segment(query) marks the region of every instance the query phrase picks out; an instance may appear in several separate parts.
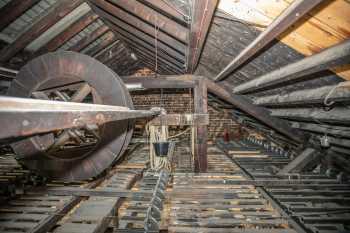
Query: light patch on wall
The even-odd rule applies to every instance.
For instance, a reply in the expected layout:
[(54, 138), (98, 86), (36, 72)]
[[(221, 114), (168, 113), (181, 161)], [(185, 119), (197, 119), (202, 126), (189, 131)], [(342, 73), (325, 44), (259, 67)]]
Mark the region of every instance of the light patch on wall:
[(138, 60), (137, 56), (135, 55), (137, 54), (131, 53), (130, 55), (132, 59), (136, 61), (137, 60)]
[(218, 4), (218, 9), (240, 20), (245, 21), (249, 23), (263, 25), (268, 25), (270, 24), (272, 20), (268, 17), (262, 13), (252, 9), (250, 5), (245, 3), (245, 1), (229, 0), (220, 0)]
[(87, 3), (84, 3), (75, 9), (65, 17), (59, 21), (40, 36), (31, 43), (25, 48), (26, 50), (34, 52), (36, 51), (66, 29), (80, 18), (91, 10), (91, 9)]

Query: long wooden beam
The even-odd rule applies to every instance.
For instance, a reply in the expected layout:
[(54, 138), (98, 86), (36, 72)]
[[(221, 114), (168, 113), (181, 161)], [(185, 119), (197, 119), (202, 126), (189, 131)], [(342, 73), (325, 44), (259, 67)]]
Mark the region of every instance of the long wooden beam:
[(192, 0), (192, 10), (191, 28), (189, 34), (188, 54), (187, 61), (187, 72), (192, 73), (194, 72), (198, 64), (201, 53), (203, 49), (204, 43), (206, 39), (216, 6), (218, 1), (216, 0)]
[[(167, 77), (162, 76), (155, 78), (157, 77), (141, 77), (127, 76), (123, 76), (121, 77), (124, 83), (129, 84), (140, 84), (140, 88), (151, 89), (159, 89), (163, 88), (168, 89), (176, 89), (189, 88), (193, 88), (196, 84), (195, 80), (190, 79), (186, 79), (186, 75), (182, 76), (165, 76)], [(185, 77), (182, 79), (180, 77)]]
[(241, 52), (215, 77), (214, 81), (220, 81), (226, 78), (234, 71), (246, 62), (253, 57), (267, 45), (294, 23), (322, 1), (323, 0), (295, 0), (292, 4), (273, 21), (258, 37)]
[(39, 0), (12, 0), (3, 7), (0, 10), (0, 31), (1, 31), (12, 22), (15, 20), (23, 13), (35, 4), (39, 2)]
[(172, 114), (158, 115), (160, 116), (154, 118), (150, 121), (148, 123), (149, 125), (162, 126), (160, 125), (177, 126), (183, 126), (187, 125), (196, 126), (204, 126), (209, 124), (209, 115), (207, 114), (200, 114), (196, 113), (194, 114)]
[(291, 92), (283, 95), (279, 94), (267, 96), (260, 97), (254, 100), (254, 104), (261, 106), (274, 107), (300, 106), (308, 106), (317, 104), (320, 105), (320, 104), (324, 105), (324, 102), (327, 101), (326, 103), (335, 103), (346, 102), (344, 103), (350, 102), (350, 81), (345, 81), (347, 82), (342, 82), (335, 85), (328, 86), (324, 86), (319, 88), (315, 88)]
[(302, 153), (280, 170), (277, 174), (277, 175), (281, 175), (295, 172), (299, 172), (303, 170), (308, 164), (316, 160), (319, 156), (319, 154), (315, 149), (311, 148), (306, 148), (306, 149), (302, 151)]
[[(270, 115), (270, 112), (265, 108), (254, 105), (247, 97), (239, 95), (233, 94), (229, 85), (226, 84), (226, 82), (218, 83), (204, 77), (199, 76), (187, 75), (179, 75), (177, 76), (162, 76), (152, 79), (155, 80), (163, 80), (170, 83), (171, 79), (172, 80), (179, 83), (182, 82), (190, 82), (192, 83), (198, 80), (204, 80), (207, 87), (207, 91), (213, 94), (253, 117), (261, 122), (285, 136), (292, 139), (296, 142), (303, 143), (307, 143), (309, 138), (308, 134), (292, 128), (290, 124), (286, 121)], [(148, 78), (140, 77), (121, 77), (126, 82), (133, 79), (137, 82), (142, 80), (146, 80), (143, 82), (147, 82)]]
[(26, 136), (71, 128), (76, 128), (83, 127), (88, 124), (103, 124), (108, 122), (134, 118), (147, 117), (158, 115), (158, 112), (154, 111), (131, 110), (127, 107), (104, 105), (79, 103), (32, 99), (28, 98), (0, 97), (0, 117), (2, 124), (9, 126), (0, 131), (0, 139), (8, 139), (22, 136)]
[(303, 80), (304, 76), (312, 74), (332, 67), (350, 63), (350, 38), (341, 43), (326, 49), (321, 52), (305, 58), (294, 63), (288, 65), (252, 80), (248, 82), (242, 84), (234, 88), (234, 93), (243, 94), (262, 91), (268, 89), (272, 89), (279, 86), (290, 84)]
[(298, 129), (306, 131), (313, 132), (320, 134), (325, 134), (338, 136), (343, 137), (349, 137), (349, 128), (347, 127), (338, 126), (323, 124), (313, 123), (297, 122), (293, 122), (292, 125), (292, 127)]
[(350, 109), (347, 107), (336, 107), (326, 112), (323, 108), (308, 108), (289, 108), (271, 109), (271, 115), (276, 117), (293, 120), (300, 121), (314, 122), (333, 123), (343, 124), (350, 125)]
[(307, 134), (300, 131), (292, 128), (287, 121), (282, 120), (276, 117), (271, 116), (269, 111), (267, 109), (255, 105), (246, 97), (232, 93), (230, 86), (223, 82), (219, 84), (214, 82), (208, 79), (207, 80), (208, 91), (214, 94), (220, 98), (226, 101), (265, 124), (285, 136), (297, 142), (302, 143), (306, 143), (309, 137)]
[(54, 51), (74, 36), (96, 20), (98, 19), (98, 15), (97, 15), (90, 11), (79, 19), (65, 30), (47, 43), (47, 44), (41, 47), (35, 54), (35, 56), (38, 56), (42, 54)]
[(49, 13), (29, 28), (22, 34), (12, 43), (7, 46), (0, 51), (0, 62), (6, 62), (12, 57), (22, 50), (34, 40), (44, 33), (47, 30), (63, 18), (80, 5), (84, 1), (80, 0), (63, 0), (57, 2), (53, 8)]

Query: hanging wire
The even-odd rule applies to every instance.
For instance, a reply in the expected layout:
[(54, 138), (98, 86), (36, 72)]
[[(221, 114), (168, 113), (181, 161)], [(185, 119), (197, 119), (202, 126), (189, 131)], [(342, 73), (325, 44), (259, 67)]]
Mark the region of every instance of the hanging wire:
[(163, 2), (171, 8), (173, 9), (180, 14), (187, 20), (189, 20), (189, 18), (190, 16), (185, 14), (179, 9), (175, 6), (166, 0), (162, 0)]
[(326, 96), (324, 100), (324, 105), (329, 106), (333, 105), (336, 102), (332, 101), (329, 101), (329, 100), (331, 96), (334, 92), (336, 89), (341, 87), (343, 88), (348, 87), (350, 82), (348, 81), (344, 81), (346, 82), (341, 82), (339, 83), (330, 90), (330, 91)]
[(154, 27), (155, 31), (154, 34), (155, 32), (154, 38), (155, 36), (155, 74), (157, 77), (158, 71), (158, 35), (159, 29), (158, 20), (158, 16), (159, 15), (155, 14), (155, 22)]

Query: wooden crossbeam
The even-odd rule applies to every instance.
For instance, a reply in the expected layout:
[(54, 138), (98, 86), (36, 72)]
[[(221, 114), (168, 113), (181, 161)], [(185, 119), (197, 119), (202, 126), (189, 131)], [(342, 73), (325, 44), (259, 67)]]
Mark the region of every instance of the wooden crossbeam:
[[(195, 81), (190, 79), (186, 79), (187, 75), (183, 75), (185, 76), (167, 76), (165, 77), (163, 76), (155, 78), (156, 77), (143, 77), (127, 76), (123, 76), (121, 77), (124, 83), (129, 84), (140, 84), (142, 88), (149, 89), (167, 88), (170, 89), (191, 88), (195, 87)], [(180, 77), (184, 77), (183, 79)]]
[(152, 120), (148, 122), (148, 124), (152, 125), (161, 126), (159, 125), (179, 126), (183, 126), (188, 125), (193, 126), (208, 125), (209, 123), (209, 115), (207, 114), (167, 114), (165, 115), (161, 115), (152, 119)]

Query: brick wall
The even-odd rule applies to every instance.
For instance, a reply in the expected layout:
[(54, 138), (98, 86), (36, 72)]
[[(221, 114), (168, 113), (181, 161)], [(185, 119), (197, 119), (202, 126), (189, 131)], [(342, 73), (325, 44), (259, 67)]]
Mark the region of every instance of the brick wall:
[[(189, 113), (193, 112), (193, 99), (191, 95), (188, 90), (183, 91), (179, 91), (176, 93), (168, 93), (164, 92), (162, 96), (162, 102), (160, 92), (156, 92), (148, 93), (138, 92), (132, 93), (132, 97), (135, 109), (149, 109), (152, 107), (158, 107), (162, 106), (166, 109), (168, 113)], [(227, 128), (231, 134), (235, 134), (237, 130), (237, 123), (231, 120), (230, 115), (228, 110), (221, 109), (215, 108), (209, 105), (208, 108), (210, 123), (208, 126), (208, 138), (212, 140), (218, 137), (222, 137), (224, 133), (224, 129)], [(144, 121), (138, 121), (136, 125), (136, 132), (143, 130)], [(185, 126), (181, 128), (177, 127), (176, 128), (172, 127), (172, 131), (179, 131), (183, 130), (187, 127)], [(171, 135), (177, 132), (170, 132)]]

